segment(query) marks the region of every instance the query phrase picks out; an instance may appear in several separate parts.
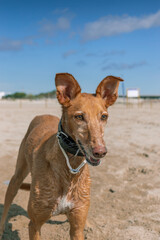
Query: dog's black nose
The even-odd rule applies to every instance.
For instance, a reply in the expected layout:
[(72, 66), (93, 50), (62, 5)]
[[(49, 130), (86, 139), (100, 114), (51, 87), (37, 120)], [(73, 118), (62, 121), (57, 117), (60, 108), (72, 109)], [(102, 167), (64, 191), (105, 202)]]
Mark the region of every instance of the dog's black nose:
[(93, 152), (93, 156), (97, 158), (101, 158), (105, 156), (107, 152), (107, 148), (104, 146), (96, 146), (98, 147), (94, 147), (92, 151)]

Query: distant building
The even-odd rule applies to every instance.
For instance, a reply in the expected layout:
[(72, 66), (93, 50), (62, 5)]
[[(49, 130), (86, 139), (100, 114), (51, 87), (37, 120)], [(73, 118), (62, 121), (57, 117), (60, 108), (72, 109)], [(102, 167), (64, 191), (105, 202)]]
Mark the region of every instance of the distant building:
[(127, 91), (127, 98), (139, 98), (140, 96), (140, 89), (138, 88), (128, 88)]
[(0, 92), (0, 98), (1, 100), (4, 95), (5, 97), (5, 92)]

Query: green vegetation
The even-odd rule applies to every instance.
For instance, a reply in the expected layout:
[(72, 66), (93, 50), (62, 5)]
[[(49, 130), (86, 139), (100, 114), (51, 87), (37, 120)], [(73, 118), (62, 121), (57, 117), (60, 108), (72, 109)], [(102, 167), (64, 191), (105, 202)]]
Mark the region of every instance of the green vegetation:
[[(143, 99), (160, 99), (160, 95), (141, 95), (140, 98)], [(118, 96), (121, 98), (123, 98), (123, 96), (121, 95)], [(126, 99), (126, 94), (125, 97)]]
[(2, 98), (5, 99), (28, 99), (32, 100), (37, 99), (52, 98), (55, 98), (56, 96), (56, 90), (53, 90), (53, 91), (45, 93), (41, 93), (36, 95), (31, 94), (27, 94), (23, 92), (15, 92), (17, 93), (7, 95)]

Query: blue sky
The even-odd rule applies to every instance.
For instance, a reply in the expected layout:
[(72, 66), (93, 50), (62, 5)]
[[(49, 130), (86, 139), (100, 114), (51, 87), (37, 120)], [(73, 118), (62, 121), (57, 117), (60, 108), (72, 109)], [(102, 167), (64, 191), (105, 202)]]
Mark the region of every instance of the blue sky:
[(110, 1), (106, 0), (83, 0), (79, 1), (67, 0), (52, 1), (8, 0), (0, 0), (0, 91), (4, 91), (9, 93), (17, 91), (25, 91), (28, 93), (36, 93), (50, 91), (55, 88), (54, 81), (55, 74), (59, 72), (68, 72), (74, 75), (85, 92), (94, 92), (97, 86), (102, 79), (108, 75), (113, 75), (122, 77), (125, 81), (125, 88), (131, 88), (136, 87), (140, 88), (141, 94), (149, 94), (160, 95), (160, 0), (122, 1), (114, 0)]

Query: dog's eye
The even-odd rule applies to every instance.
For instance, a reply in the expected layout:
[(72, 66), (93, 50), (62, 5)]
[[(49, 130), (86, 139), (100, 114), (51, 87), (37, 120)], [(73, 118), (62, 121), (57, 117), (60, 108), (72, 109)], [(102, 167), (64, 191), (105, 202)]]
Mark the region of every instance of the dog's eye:
[(84, 120), (84, 116), (81, 114), (77, 114), (79, 115), (75, 115), (75, 119), (83, 121)]
[(108, 119), (108, 115), (104, 114), (101, 115), (101, 120), (106, 121)]

